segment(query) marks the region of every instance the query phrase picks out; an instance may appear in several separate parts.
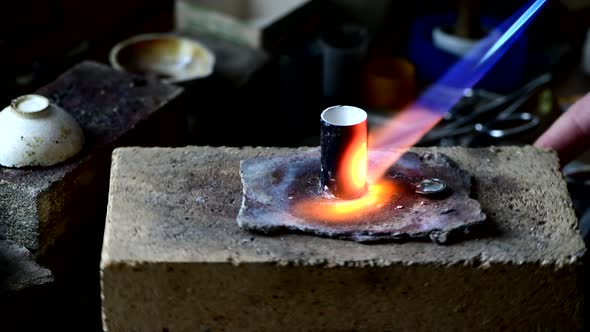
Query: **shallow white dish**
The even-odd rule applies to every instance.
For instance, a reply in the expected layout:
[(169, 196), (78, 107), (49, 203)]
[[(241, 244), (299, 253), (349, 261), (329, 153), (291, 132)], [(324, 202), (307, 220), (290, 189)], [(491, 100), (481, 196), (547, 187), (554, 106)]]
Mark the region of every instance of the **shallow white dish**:
[(52, 103), (43, 95), (30, 94), (18, 97), (12, 100), (11, 104), (0, 111), (0, 165), (7, 167), (50, 166), (65, 161), (79, 152), (83, 146), (85, 141), (82, 129), (73, 117), (63, 109)]
[(453, 34), (446, 32), (442, 27), (438, 26), (433, 29), (432, 34), (432, 40), (434, 45), (438, 48), (454, 55), (460, 57), (464, 55), (474, 46), (481, 40), (479, 39), (471, 39), (457, 36)]
[(135, 36), (117, 43), (111, 50), (109, 54), (109, 61), (113, 68), (142, 75), (155, 77), (166, 83), (179, 83), (206, 77), (212, 74), (215, 62), (215, 57), (213, 52), (201, 43), (193, 39), (176, 35), (172, 33), (150, 33)]

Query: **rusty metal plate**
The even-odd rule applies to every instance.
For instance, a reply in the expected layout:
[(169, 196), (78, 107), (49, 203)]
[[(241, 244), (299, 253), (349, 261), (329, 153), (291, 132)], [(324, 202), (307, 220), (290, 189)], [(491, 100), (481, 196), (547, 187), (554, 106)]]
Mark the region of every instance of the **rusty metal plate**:
[[(304, 233), (365, 243), (372, 242), (419, 240), (431, 240), (440, 244), (449, 243), (449, 239), (464, 238), (474, 226), (480, 225), (487, 219), (478, 202), (470, 197), (471, 175), (466, 171), (461, 169), (446, 155), (438, 153), (424, 153), (420, 155), (407, 151), (386, 173), (383, 179), (393, 184), (395, 189), (388, 197), (385, 203), (381, 202), (376, 207), (350, 213), (345, 220), (333, 221), (322, 214), (322, 202), (329, 204), (338, 198), (328, 196), (319, 186), (320, 164), (320, 150), (315, 148), (308, 151), (288, 156), (268, 157), (255, 157), (241, 161), (240, 172), (243, 188), (243, 200), (237, 219), (238, 225), (247, 230), (269, 234), (284, 231)], [(424, 190), (424, 183), (432, 184), (431, 179), (445, 184), (444, 190), (433, 195)], [(301, 202), (319, 201), (319, 213), (315, 214), (307, 209), (301, 209)], [(369, 163), (374, 163), (385, 157), (387, 152), (373, 151), (369, 153)]]

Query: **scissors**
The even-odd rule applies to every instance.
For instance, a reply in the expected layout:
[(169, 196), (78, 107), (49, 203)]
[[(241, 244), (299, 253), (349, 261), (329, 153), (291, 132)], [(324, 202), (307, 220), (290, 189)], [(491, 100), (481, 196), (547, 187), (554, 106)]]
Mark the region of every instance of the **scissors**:
[(504, 143), (531, 135), (541, 124), (541, 118), (533, 113), (521, 111), (524, 105), (540, 87), (550, 82), (552, 75), (547, 72), (533, 79), (517, 90), (507, 95), (502, 95), (483, 90), (471, 89), (464, 89), (462, 98), (445, 116), (439, 124), (423, 137), (418, 145), (432, 145), (436, 143), (443, 146), (458, 145), (473, 147)]

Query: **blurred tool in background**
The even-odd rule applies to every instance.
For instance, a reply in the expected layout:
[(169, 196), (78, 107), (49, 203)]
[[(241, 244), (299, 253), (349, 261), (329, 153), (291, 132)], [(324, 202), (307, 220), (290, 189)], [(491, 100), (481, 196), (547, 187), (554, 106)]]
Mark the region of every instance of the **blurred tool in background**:
[(476, 147), (494, 145), (513, 145), (532, 144), (536, 138), (548, 127), (561, 112), (551, 91), (548, 87), (552, 77), (548, 72), (535, 78), (517, 90), (509, 94), (502, 95), (480, 89), (468, 89), (464, 91), (464, 96), (445, 116), (442, 121), (421, 140), (420, 145), (461, 146)]

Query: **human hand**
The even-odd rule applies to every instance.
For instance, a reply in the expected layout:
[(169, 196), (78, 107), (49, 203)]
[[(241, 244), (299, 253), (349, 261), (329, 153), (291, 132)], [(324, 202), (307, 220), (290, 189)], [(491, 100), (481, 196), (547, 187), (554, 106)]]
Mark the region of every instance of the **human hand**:
[(573, 104), (534, 142), (534, 146), (553, 149), (557, 152), (560, 162), (562, 166), (568, 163), (590, 148), (590, 93), (588, 93)]

